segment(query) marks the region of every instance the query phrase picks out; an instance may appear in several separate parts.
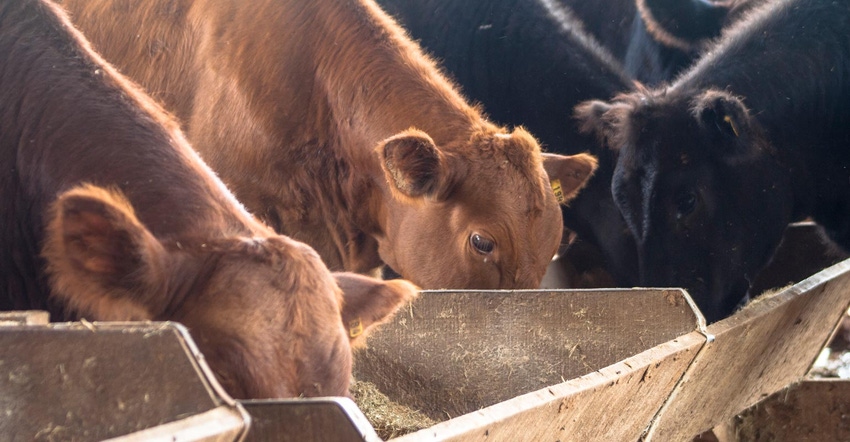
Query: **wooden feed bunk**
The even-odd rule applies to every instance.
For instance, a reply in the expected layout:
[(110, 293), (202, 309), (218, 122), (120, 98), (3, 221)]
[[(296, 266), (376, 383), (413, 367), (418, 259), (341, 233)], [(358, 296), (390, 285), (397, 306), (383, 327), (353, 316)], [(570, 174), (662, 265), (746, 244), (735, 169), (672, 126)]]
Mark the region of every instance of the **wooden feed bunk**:
[[(596, 441), (686, 441), (719, 425), (730, 431), (716, 433), (720, 440), (742, 439), (760, 428), (776, 431), (759, 410), (772, 402), (749, 408), (773, 394), (784, 391), (784, 401), (797, 389), (811, 389), (809, 381), (801, 383), (850, 304), (850, 260), (838, 262), (817, 239), (817, 227), (804, 224), (790, 227), (777, 258), (755, 283), (759, 288), (787, 287), (764, 296), (731, 317), (708, 326), (686, 292), (676, 288), (495, 291), (426, 291), (404, 311), (370, 337), (367, 347), (356, 352), (354, 377), (372, 384), (394, 403), (420, 412), (436, 423), (418, 431), (389, 437), (397, 442), (525, 440)], [(345, 398), (233, 401), (218, 387), (184, 328), (172, 323), (115, 324), (103, 323), (46, 324), (44, 316), (25, 326), (12, 316), (0, 330), (0, 363), (9, 375), (0, 378), (0, 433), (26, 439), (98, 440), (113, 437), (119, 440), (185, 440), (380, 441), (380, 437), (355, 402)], [(820, 390), (844, 395), (849, 388), (839, 380)], [(850, 437), (846, 422), (840, 437)], [(793, 406), (808, 407), (802, 398)]]

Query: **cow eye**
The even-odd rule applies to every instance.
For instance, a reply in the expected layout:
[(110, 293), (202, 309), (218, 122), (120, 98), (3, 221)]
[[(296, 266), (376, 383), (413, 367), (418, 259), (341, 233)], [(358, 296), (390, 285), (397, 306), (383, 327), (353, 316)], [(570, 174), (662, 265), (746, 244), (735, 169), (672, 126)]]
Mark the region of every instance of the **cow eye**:
[(678, 196), (675, 201), (676, 209), (676, 218), (680, 219), (689, 215), (694, 212), (697, 204), (697, 195), (692, 191), (688, 191)]
[(495, 248), (495, 242), (485, 237), (478, 233), (473, 233), (470, 237), (470, 243), (475, 250), (479, 253), (486, 255), (492, 253)]

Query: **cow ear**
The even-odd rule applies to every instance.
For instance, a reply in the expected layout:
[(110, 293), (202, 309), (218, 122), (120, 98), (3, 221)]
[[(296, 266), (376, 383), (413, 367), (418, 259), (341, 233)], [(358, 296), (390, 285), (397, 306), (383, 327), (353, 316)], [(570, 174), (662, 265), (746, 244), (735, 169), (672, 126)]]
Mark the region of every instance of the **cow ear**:
[(403, 304), (412, 300), (418, 295), (419, 288), (406, 280), (400, 279), (384, 281), (353, 273), (339, 272), (333, 274), (343, 294), (342, 317), (343, 324), (348, 333), (350, 341), (353, 346), (363, 343), (367, 333), (378, 325), (389, 320), (393, 315)]
[(424, 132), (413, 129), (409, 129), (385, 140), (379, 144), (377, 150), (387, 181), (396, 194), (413, 199), (428, 197), (442, 199), (451, 187), (453, 182), (447, 158), (437, 147), (431, 138)]
[(730, 12), (730, 2), (725, 2), (706, 0), (637, 0), (637, 6), (646, 29), (653, 38), (666, 46), (688, 51), (697, 49), (701, 42), (719, 36)]
[(141, 295), (152, 292), (155, 276), (160, 276), (163, 268), (164, 251), (161, 245), (137, 219), (130, 204), (120, 193), (85, 184), (61, 194), (54, 204), (47, 231), (43, 255), (47, 261), (54, 293), (72, 310), (81, 315), (98, 320), (128, 320), (151, 319)]
[[(749, 138), (751, 126), (749, 112), (740, 99), (726, 92), (710, 90), (700, 95), (694, 102), (692, 113), (702, 128), (707, 131), (712, 142), (744, 140)], [(737, 146), (742, 143), (732, 143)]]
[(613, 136), (615, 132), (616, 116), (615, 106), (606, 102), (597, 100), (592, 100), (581, 103), (575, 107), (574, 113), (574, 117), (579, 123), (579, 130), (583, 133), (595, 135), (601, 145), (613, 146)]
[(543, 164), (558, 202), (565, 205), (575, 197), (581, 189), (585, 186), (596, 170), (598, 166), (597, 158), (591, 155), (585, 153), (568, 156), (547, 153), (543, 153)]

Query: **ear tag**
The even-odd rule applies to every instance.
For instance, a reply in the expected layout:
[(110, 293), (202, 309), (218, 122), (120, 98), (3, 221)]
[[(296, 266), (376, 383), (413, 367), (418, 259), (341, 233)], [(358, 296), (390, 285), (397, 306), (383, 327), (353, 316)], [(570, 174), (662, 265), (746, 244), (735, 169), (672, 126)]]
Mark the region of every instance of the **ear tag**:
[(349, 322), (349, 334), (350, 338), (355, 338), (359, 336), (363, 333), (363, 328), (362, 323), (360, 318), (357, 318)]
[(737, 138), (739, 135), (737, 128), (732, 119), (729, 115), (725, 115), (727, 116), (724, 116), (723, 120), (729, 124), (733, 131), (733, 132)]
[(561, 188), (561, 184), (559, 179), (552, 179), (550, 183), (555, 196), (558, 203), (564, 203), (566, 199)]

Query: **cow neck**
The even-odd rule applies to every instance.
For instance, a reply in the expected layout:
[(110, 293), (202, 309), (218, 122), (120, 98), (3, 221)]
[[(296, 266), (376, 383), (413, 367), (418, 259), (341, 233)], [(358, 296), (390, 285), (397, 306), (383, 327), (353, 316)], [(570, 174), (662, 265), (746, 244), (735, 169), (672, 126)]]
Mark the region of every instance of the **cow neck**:
[[(834, 199), (816, 200), (822, 195), (832, 195), (833, 182), (846, 182), (845, 166), (850, 165), (850, 155), (844, 147), (844, 133), (850, 121), (844, 109), (850, 97), (850, 90), (843, 83), (850, 71), (846, 65), (834, 62), (848, 55), (843, 24), (844, 14), (788, 14), (795, 1), (756, 10), (750, 17), (729, 29), (720, 43), (706, 54), (674, 83), (670, 90), (685, 92), (705, 88), (724, 90), (742, 97), (752, 116), (769, 135), (774, 160), (788, 172), (794, 194), (793, 218), (798, 220), (812, 215), (819, 207), (829, 213), (835, 205), (845, 203)], [(817, 35), (818, 45), (807, 44), (812, 37), (802, 30), (819, 29)]]
[(168, 299), (167, 303), (160, 311), (152, 312), (155, 320), (165, 320), (170, 319), (179, 320), (188, 312), (185, 307), (186, 301), (191, 297), (205, 292), (211, 278), (217, 269), (223, 256), (220, 251), (212, 250), (212, 245), (208, 248), (204, 243), (195, 241), (176, 247), (170, 247), (169, 260), (168, 266), (179, 271), (169, 271), (170, 279), (166, 282), (165, 295), (160, 299)]
[[(850, 122), (850, 117), (844, 110), (850, 97), (850, 88), (845, 86), (845, 79), (850, 73), (849, 64), (836, 62), (849, 56), (845, 27), (846, 9), (825, 3), (803, 14), (789, 13), (794, 8), (805, 2), (795, 1), (757, 9), (748, 17), (725, 31), (723, 39), (675, 82), (671, 90), (688, 91), (709, 87), (730, 92), (742, 98), (752, 116), (766, 131), (774, 149), (774, 159), (792, 175), (798, 201), (811, 200), (813, 182), (829, 175), (827, 169), (843, 168), (850, 164), (850, 154), (844, 147), (844, 134)], [(842, 171), (835, 181), (847, 181)], [(808, 29), (819, 29), (812, 34)]]
[[(375, 151), (382, 141), (411, 127), (425, 131), (439, 148), (463, 157), (463, 148), (476, 132), (495, 132), (497, 128), (482, 118), (478, 110), (468, 105), (436, 67), (390, 18), (370, 1), (339, 2), (322, 1), (314, 3), (315, 22), (321, 25), (310, 34), (322, 38), (324, 42), (316, 42), (312, 47), (324, 49), (315, 53), (316, 80), (327, 98), (327, 112), (338, 132), (337, 147), (351, 163), (352, 170), (368, 171), (372, 184), (362, 187), (372, 192), (367, 198), (368, 215), (356, 220), (369, 233), (378, 237), (385, 232), (392, 204), (399, 204), (392, 196)], [(351, 195), (350, 203), (356, 204), (363, 193)]]
[[(241, 22), (251, 22), (252, 32), (242, 33), (227, 46), (234, 53), (250, 53), (261, 48), (265, 56), (242, 60), (232, 67), (238, 70), (240, 81), (250, 84), (245, 100), (268, 131), (275, 131), (275, 137), (290, 146), (312, 145), (331, 146), (355, 167), (369, 167), (373, 173), (381, 172), (373, 151), (379, 142), (411, 127), (426, 131), (439, 146), (457, 145), (469, 139), (473, 131), (496, 130), (483, 120), (478, 110), (468, 105), (436, 67), (386, 14), (370, 1), (258, 1), (236, 11)], [(268, 45), (269, 41), (283, 42), (277, 45)]]
[[(426, 132), (440, 148), (463, 156), (462, 149), (476, 132), (496, 132), (496, 127), (483, 119), (479, 111), (468, 105), (436, 67), (390, 18), (370, 1), (260, 1), (231, 5), (236, 21), (250, 24), (251, 32), (242, 32), (228, 42), (227, 50), (236, 55), (262, 50), (264, 57), (248, 57), (221, 69), (235, 69), (240, 82), (251, 86), (242, 88), (240, 100), (273, 142), (251, 148), (266, 149), (265, 153), (251, 154), (274, 159), (260, 162), (270, 176), (278, 176), (297, 187), (305, 185), (294, 177), (301, 172), (279, 174), (296, 164), (303, 170), (306, 163), (323, 162), (318, 171), (344, 171), (349, 176), (337, 176), (333, 179), (317, 176), (307, 185), (322, 187), (323, 201), (334, 201), (330, 194), (343, 196), (344, 205), (312, 200), (313, 205), (332, 204), (321, 209), (324, 223), (329, 232), (317, 241), (325, 244), (321, 253), (327, 261), (327, 243), (333, 242), (347, 269), (358, 268), (368, 262), (378, 262), (375, 241), (364, 236), (380, 236), (384, 230), (387, 208), (379, 201), (387, 199), (389, 190), (375, 150), (381, 141), (412, 127)], [(281, 211), (292, 209), (291, 196), (278, 194), (284, 186), (277, 185), (264, 191), (276, 197)], [(292, 219), (281, 216), (279, 230), (297, 237), (300, 232), (284, 225)], [(268, 203), (261, 202), (248, 207), (269, 207)], [(231, 181), (247, 178), (231, 175)], [(234, 191), (240, 195), (238, 183)]]
[[(88, 183), (115, 188), (128, 198), (141, 222), (158, 238), (178, 237), (200, 230), (211, 232), (261, 232), (266, 230), (247, 213), (186, 142), (176, 123), (154, 102), (94, 53), (82, 35), (68, 23), (57, 24), (53, 29), (23, 21), (17, 27), (3, 25), (4, 33), (12, 37), (17, 32), (44, 37), (42, 51), (3, 51), (11, 56), (6, 69), (15, 69), (16, 77), (24, 82), (18, 87), (4, 82), (3, 102), (16, 110), (9, 125), (20, 129), (16, 134), (4, 133), (2, 142), (6, 146), (12, 136), (17, 139), (16, 165), (22, 191), (29, 199), (40, 202), (32, 205), (41, 212), (61, 192), (79, 184)], [(59, 34), (59, 30), (70, 32), (72, 38)], [(38, 80), (44, 87), (31, 87)], [(0, 40), (0, 48), (7, 46)]]

